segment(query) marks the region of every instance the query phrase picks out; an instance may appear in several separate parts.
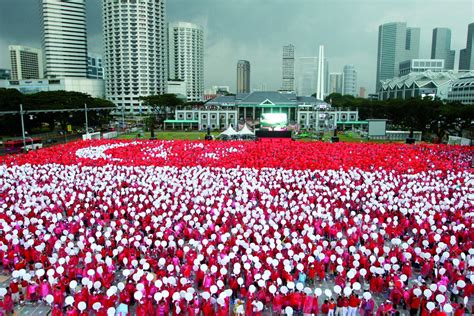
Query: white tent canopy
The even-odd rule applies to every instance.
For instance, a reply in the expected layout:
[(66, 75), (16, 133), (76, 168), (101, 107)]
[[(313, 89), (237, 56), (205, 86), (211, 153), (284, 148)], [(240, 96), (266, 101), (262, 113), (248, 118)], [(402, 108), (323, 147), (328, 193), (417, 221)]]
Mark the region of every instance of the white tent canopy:
[(233, 129), (232, 125), (229, 125), (229, 126), (225, 131), (220, 134), (220, 136), (225, 136), (229, 137), (239, 134)]
[(254, 136), (254, 132), (252, 132), (248, 127), (246, 123), (244, 126), (237, 134), (241, 136)]

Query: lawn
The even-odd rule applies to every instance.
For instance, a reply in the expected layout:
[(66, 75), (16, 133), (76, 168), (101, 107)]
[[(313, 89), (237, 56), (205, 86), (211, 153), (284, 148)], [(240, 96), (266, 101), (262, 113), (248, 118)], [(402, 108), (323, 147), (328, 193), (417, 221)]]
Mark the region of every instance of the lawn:
[[(162, 140), (203, 140), (207, 132), (199, 131), (159, 131), (155, 133), (155, 138)], [(348, 132), (350, 133), (338, 134), (340, 142), (362, 142), (381, 143), (385, 143), (394, 142), (396, 141), (378, 140), (368, 140), (359, 136), (355, 133)], [(120, 139), (150, 139), (150, 133), (146, 132), (142, 133), (140, 138), (138, 132), (130, 133), (119, 136)], [(326, 142), (330, 140), (333, 135), (332, 131), (327, 133), (325, 133), (322, 140)], [(303, 138), (299, 141), (314, 141), (317, 139), (309, 138)], [(211, 133), (215, 138), (221, 133), (219, 132), (213, 132)]]
[[(203, 140), (207, 132), (193, 131), (186, 132), (182, 131), (159, 131), (155, 133), (155, 138), (163, 140)], [(150, 139), (150, 132), (146, 132), (142, 133), (142, 137), (138, 137), (139, 133), (135, 132), (137, 133), (133, 133), (125, 134), (118, 137), (121, 139)], [(211, 135), (215, 136), (219, 135), (219, 132), (215, 132)]]

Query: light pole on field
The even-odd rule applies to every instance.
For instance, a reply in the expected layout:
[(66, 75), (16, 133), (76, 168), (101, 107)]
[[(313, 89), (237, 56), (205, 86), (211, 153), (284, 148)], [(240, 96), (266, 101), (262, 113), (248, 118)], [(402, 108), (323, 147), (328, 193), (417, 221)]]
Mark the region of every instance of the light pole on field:
[(124, 109), (125, 105), (123, 103), (122, 105), (122, 132), (123, 134), (125, 130), (124, 115)]
[(26, 149), (26, 139), (25, 135), (24, 120), (23, 115), (24, 113), (22, 104), (20, 104), (20, 113), (21, 123), (22, 131), (23, 147), (25, 151)]
[(85, 122), (86, 134), (88, 137), (89, 132), (88, 134), (88, 121), (87, 104), (84, 104), (85, 114)]

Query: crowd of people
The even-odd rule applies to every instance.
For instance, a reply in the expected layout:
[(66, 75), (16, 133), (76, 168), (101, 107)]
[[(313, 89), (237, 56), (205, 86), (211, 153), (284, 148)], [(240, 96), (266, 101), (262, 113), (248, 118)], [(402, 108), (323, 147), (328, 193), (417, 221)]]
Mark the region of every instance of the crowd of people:
[(235, 142), (147, 141), (92, 141), (75, 143), (2, 158), (0, 166), (0, 266), (11, 278), (9, 285), (0, 289), (0, 313), (10, 314), (17, 305), (35, 303), (49, 305), (53, 315), (303, 315), (463, 315), (471, 312), (474, 289), (474, 177), (472, 171), (472, 148), (392, 144), (302, 143), (290, 141)]

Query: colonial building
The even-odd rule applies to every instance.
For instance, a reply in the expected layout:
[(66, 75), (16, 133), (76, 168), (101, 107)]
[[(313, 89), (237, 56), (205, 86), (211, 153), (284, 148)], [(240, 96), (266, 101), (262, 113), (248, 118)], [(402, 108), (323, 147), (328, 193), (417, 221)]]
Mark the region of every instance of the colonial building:
[(269, 113), (278, 113), (286, 115), (289, 128), (318, 131), (331, 130), (337, 126), (358, 124), (358, 111), (345, 111), (333, 108), (328, 104), (313, 97), (300, 97), (293, 93), (269, 91), (240, 94), (233, 96), (219, 96), (199, 107), (180, 107), (175, 112), (175, 120), (165, 120), (165, 128), (184, 128), (204, 130), (208, 128), (215, 130), (225, 129), (230, 125), (235, 127), (245, 123), (254, 128), (260, 127), (260, 121), (263, 115)]

